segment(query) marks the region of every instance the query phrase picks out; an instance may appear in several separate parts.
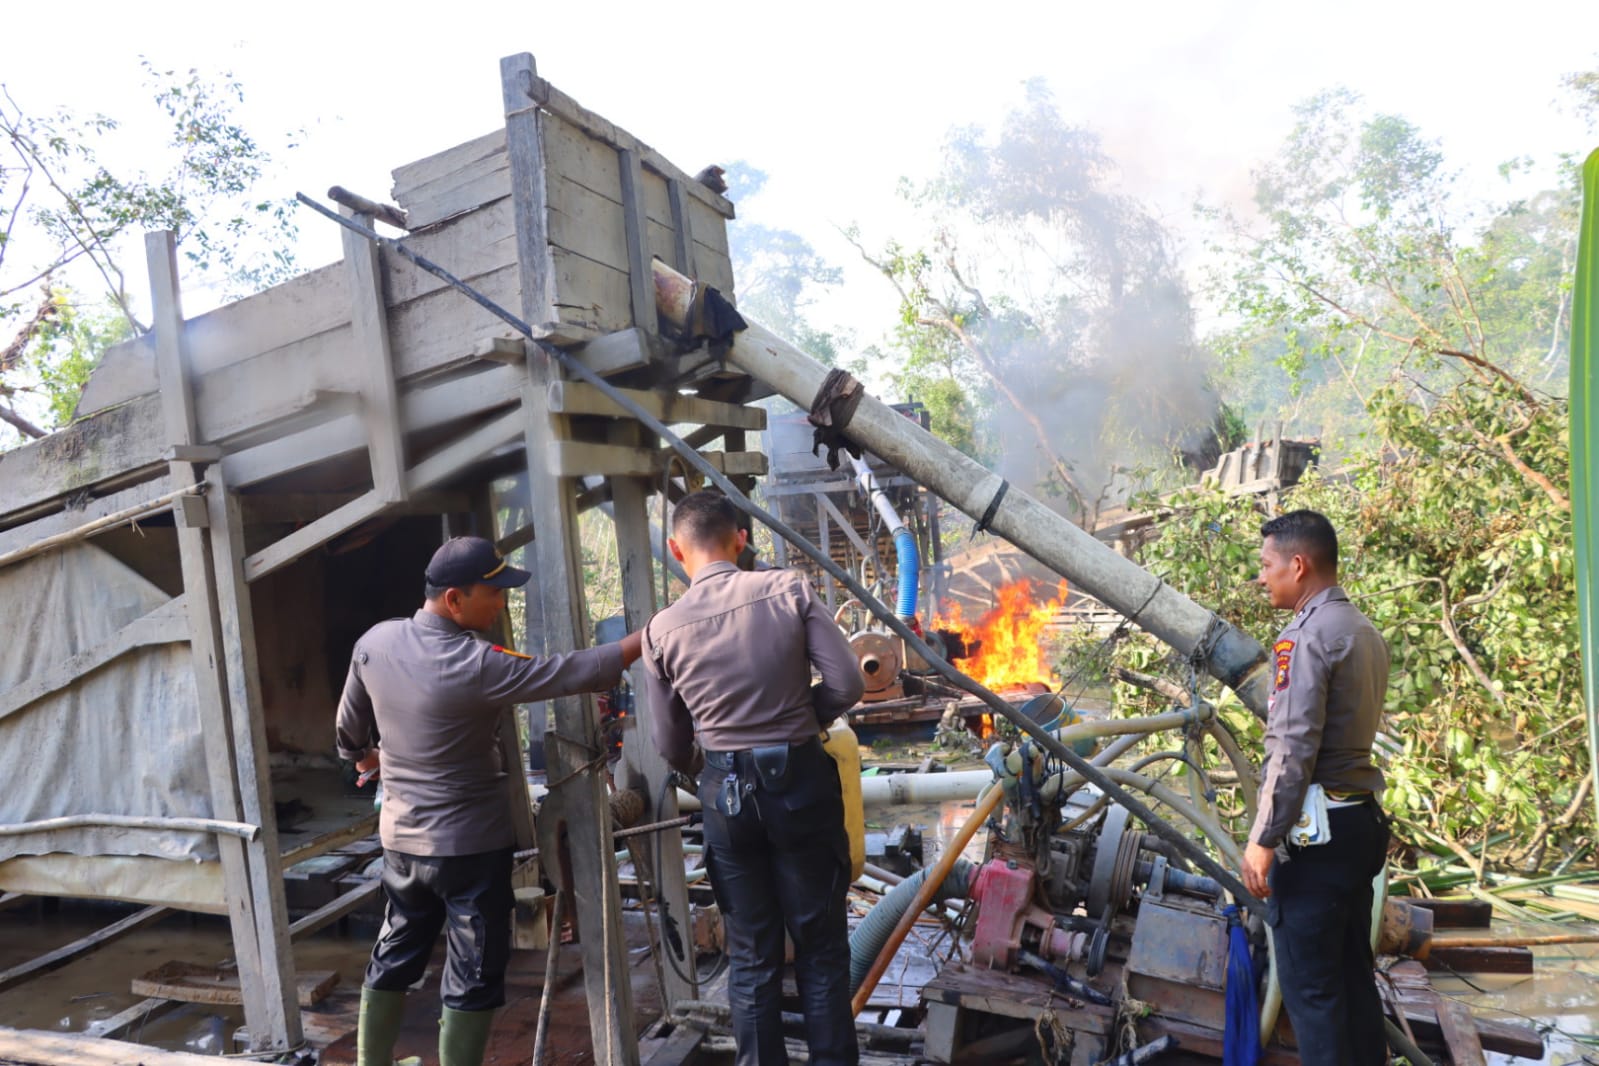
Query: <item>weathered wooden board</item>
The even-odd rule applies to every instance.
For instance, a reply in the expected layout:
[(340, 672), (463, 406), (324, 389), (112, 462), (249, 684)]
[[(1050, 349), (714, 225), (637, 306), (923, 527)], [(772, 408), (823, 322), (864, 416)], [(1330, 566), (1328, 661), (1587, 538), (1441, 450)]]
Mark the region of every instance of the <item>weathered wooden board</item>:
[(410, 163), (394, 168), (391, 173), (393, 180), (392, 197), (403, 206), (411, 192), (429, 183), (448, 176), (485, 158), (505, 154), (505, 138), (503, 128), (497, 128), (479, 137)]
[(556, 246), (550, 245), (550, 265), (555, 284), (556, 309), (561, 321), (607, 333), (632, 327), (631, 298), (628, 274)]
[[(215, 407), (238, 408), (244, 398), (259, 398), (263, 411), (276, 418), (299, 409), (319, 390), (349, 390), (359, 382), (359, 374), (352, 374), (350, 308), (343, 264), (333, 264), (186, 322), (185, 341), (192, 356), (201, 433), (208, 441), (226, 438), (220, 427), (233, 427), (240, 421), (217, 412)], [(484, 278), (515, 263), (514, 224), (508, 199), (406, 242), (414, 250), (442, 264), (467, 282), (482, 286)], [(77, 410), (80, 417), (156, 390), (153, 347), (146, 337), (109, 348), (92, 374)], [(440, 280), (386, 249), (382, 255), (391, 336), (406, 326), (415, 332), (415, 320), (434, 321), (434, 305), (411, 306), (421, 298), (447, 293), (449, 303), (471, 304)], [(264, 377), (272, 390), (258, 395), (253, 386)], [(408, 352), (395, 351), (402, 375)], [(411, 363), (431, 369), (425, 357), (411, 357)], [(259, 359), (262, 369), (239, 369)]]
[[(131, 992), (136, 995), (188, 1002), (223, 1005), (243, 1005), (238, 974), (174, 959), (131, 981)], [(321, 1001), (340, 980), (336, 971), (306, 971), (296, 974), (296, 996), (301, 1007), (310, 1007)]]
[(510, 177), (509, 162), (502, 146), (499, 151), (473, 160), (453, 172), (405, 191), (400, 203), (407, 211), (408, 228), (414, 233), (490, 202), (510, 196)]
[(73, 424), (19, 448), (0, 453), (0, 519), (20, 518), (31, 508), (83, 488), (156, 465), (166, 447), (159, 396), (149, 395)]
[(34, 1066), (125, 1066), (133, 1062), (147, 1066), (216, 1066), (217, 1056), (163, 1050), (139, 1044), (78, 1034), (0, 1028), (0, 1060)]

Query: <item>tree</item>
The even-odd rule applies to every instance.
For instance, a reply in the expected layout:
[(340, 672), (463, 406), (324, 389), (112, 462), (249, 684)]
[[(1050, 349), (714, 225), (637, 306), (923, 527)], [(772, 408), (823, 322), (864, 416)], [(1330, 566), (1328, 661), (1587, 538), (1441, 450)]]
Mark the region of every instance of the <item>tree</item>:
[(902, 319), (896, 342), (911, 380), (945, 382), (951, 409), (993, 407), (992, 447), (1009, 476), (1057, 501), (1073, 519), (1087, 526), (1133, 468), (1170, 471), (1174, 453), (1216, 454), (1220, 449), (1196, 444), (1213, 435), (1216, 401), (1205, 380), (1208, 360), (1194, 338), (1190, 303), (1163, 226), (1138, 204), (1115, 190), (1115, 170), (1094, 132), (1065, 123), (1043, 83), (1035, 81), (995, 134), (974, 126), (951, 134), (941, 175), (921, 187), (904, 183), (903, 194), (926, 215), (932, 236), (922, 247), (892, 240), (880, 251), (868, 251), (858, 231), (850, 234), (864, 258), (888, 278), (900, 295)]
[[(825, 364), (836, 364), (849, 341), (847, 334), (838, 328), (824, 329), (812, 323), (811, 316), (820, 294), (842, 283), (841, 271), (816, 252), (812, 245), (797, 233), (746, 219), (742, 214), (728, 229), (729, 251), (739, 285), (739, 309)], [(737, 161), (725, 168), (725, 178), (742, 205), (758, 197), (769, 175), (745, 161)]]
[[(1568, 186), (1486, 210), (1465, 208), (1453, 197), (1455, 178), (1437, 145), (1399, 116), (1364, 113), (1356, 96), (1337, 90), (1308, 101), (1281, 152), (1258, 171), (1256, 218), (1228, 217), (1226, 297), (1242, 324), (1230, 354), (1241, 380), (1275, 367), (1291, 388), (1290, 407), (1334, 425), (1345, 437), (1341, 468), (1293, 489), (1282, 506), (1323, 510), (1340, 530), (1342, 584), (1388, 639), (1393, 663), (1381, 757), (1390, 784), (1385, 802), (1412, 847), (1464, 864), (1477, 879), (1495, 862), (1534, 869), (1593, 833), (1591, 766), (1580, 739), (1583, 726), (1571, 525), (1566, 400), (1539, 387), (1562, 383), (1570, 309), (1569, 274), (1575, 223)], [(1176, 586), (1263, 640), (1283, 624), (1251, 589), (1264, 504), (1254, 498), (1195, 493), (1182, 498), (1143, 560)], [(1118, 653), (1124, 667), (1186, 669), (1142, 637), (1125, 643)], [(1238, 729), (1259, 727), (1234, 704), (1228, 717)]]
[(13, 337), (0, 354), (0, 418), (24, 437), (34, 437), (67, 419), (91, 365), (105, 344), (147, 331), (126, 282), (129, 239), (144, 229), (171, 229), (177, 234), (180, 251), (201, 278), (221, 283), (230, 297), (253, 291), (293, 273), (292, 241), (297, 231), (288, 202), (251, 195), (269, 167), (271, 156), (236, 120), (243, 87), (227, 73), (213, 80), (196, 71), (159, 70), (142, 61), (152, 104), (170, 132), (156, 174), (116, 164), (119, 121), (110, 116), (31, 112), (0, 86), (0, 135), (4, 135), (6, 158), (0, 166), (0, 334)]

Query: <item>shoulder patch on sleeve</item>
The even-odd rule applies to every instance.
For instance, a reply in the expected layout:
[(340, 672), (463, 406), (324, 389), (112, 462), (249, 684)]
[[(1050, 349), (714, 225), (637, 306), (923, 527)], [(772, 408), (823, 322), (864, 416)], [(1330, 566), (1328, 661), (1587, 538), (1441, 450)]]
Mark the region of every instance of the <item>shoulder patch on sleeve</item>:
[(532, 656), (498, 645), (492, 645), (493, 650), (517, 658), (527, 660), (531, 660)]
[(1276, 642), (1273, 647), (1274, 679), (1273, 691), (1278, 692), (1287, 688), (1289, 681), (1292, 652), (1296, 645), (1296, 641), (1284, 639)]

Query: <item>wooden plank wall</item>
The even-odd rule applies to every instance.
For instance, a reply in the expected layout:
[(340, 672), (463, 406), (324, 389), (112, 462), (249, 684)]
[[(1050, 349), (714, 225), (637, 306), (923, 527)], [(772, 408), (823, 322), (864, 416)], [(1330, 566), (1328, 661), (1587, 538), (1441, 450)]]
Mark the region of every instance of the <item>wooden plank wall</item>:
[[(653, 323), (635, 323), (629, 297), (628, 254), (623, 217), (623, 195), (617, 148), (557, 114), (546, 113), (541, 123), (548, 198), (546, 224), (557, 314), (562, 322), (605, 334), (637, 325), (653, 328)], [(407, 211), (412, 228), (420, 231), (504, 200), (511, 195), (511, 179), (501, 130), (395, 170), (392, 197)], [(685, 197), (695, 265), (703, 281), (731, 295), (734, 283), (723, 216), (698, 196)], [(649, 254), (678, 266), (677, 231), (667, 177), (645, 165), (642, 184)]]

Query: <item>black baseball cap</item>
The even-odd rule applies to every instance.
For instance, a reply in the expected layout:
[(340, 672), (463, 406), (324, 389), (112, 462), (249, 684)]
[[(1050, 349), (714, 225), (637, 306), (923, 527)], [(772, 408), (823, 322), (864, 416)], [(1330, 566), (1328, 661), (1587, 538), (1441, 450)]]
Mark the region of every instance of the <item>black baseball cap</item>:
[(491, 542), (481, 537), (462, 536), (449, 539), (435, 552), (425, 571), (426, 582), (436, 588), (468, 588), (477, 584), (485, 584), (501, 588), (518, 588), (527, 583), (531, 576), (529, 572), (509, 565), (499, 554)]

